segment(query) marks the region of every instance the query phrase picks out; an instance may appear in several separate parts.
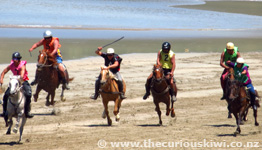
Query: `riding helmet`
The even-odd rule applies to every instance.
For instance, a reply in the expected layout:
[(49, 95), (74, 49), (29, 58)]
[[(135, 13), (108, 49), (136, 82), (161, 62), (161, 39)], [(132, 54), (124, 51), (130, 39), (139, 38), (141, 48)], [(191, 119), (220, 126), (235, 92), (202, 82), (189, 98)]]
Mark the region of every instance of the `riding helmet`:
[(162, 45), (162, 50), (168, 50), (168, 52), (171, 48), (171, 44), (168, 42), (164, 42)]
[(47, 30), (43, 33), (43, 37), (46, 38), (52, 37), (52, 32), (50, 30)]
[(14, 52), (12, 55), (12, 59), (16, 59), (20, 60), (22, 58), (19, 52)]

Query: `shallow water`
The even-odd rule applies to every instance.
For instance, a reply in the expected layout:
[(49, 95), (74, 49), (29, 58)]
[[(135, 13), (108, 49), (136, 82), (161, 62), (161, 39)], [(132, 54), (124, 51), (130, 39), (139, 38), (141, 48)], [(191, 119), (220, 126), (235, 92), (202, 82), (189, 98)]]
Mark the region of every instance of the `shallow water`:
[(49, 0), (42, 1), (36, 0), (12, 0), (8, 1), (0, 0), (0, 26), (11, 26), (36, 27), (61, 27), (84, 28), (130, 28), (128, 29), (139, 28), (155, 29), (159, 28), (164, 29), (240, 29), (244, 28), (249, 29), (257, 28), (258, 24), (262, 25), (262, 17), (249, 15), (219, 12), (172, 7), (170, 6), (204, 4), (203, 0), (95, 0), (55, 0), (57, 1)]

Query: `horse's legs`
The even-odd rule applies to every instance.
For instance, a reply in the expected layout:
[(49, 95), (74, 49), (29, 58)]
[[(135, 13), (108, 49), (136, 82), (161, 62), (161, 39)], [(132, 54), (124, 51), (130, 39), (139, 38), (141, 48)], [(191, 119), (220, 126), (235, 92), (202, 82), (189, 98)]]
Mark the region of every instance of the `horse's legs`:
[(50, 93), (51, 97), (51, 105), (54, 105), (55, 103), (54, 99), (55, 97), (55, 89), (54, 91)]
[(237, 127), (236, 131), (234, 133), (235, 135), (240, 134), (241, 131), (240, 126), (241, 116), (236, 113), (233, 113), (235, 117), (236, 121)]
[(6, 134), (11, 134), (11, 128), (13, 124), (13, 121), (11, 116), (8, 120), (10, 120), (8, 124), (9, 124), (8, 130), (7, 130)]
[(22, 113), (21, 111), (18, 115), (17, 119), (16, 117), (16, 122), (15, 126), (13, 130), (14, 133), (17, 133), (19, 125), (20, 119), (22, 117)]
[(259, 126), (259, 123), (257, 121), (257, 106), (255, 105), (252, 106), (253, 110), (253, 115), (255, 119), (255, 126)]
[(37, 86), (35, 94), (33, 95), (35, 103), (36, 102), (37, 102), (38, 97), (39, 93), (42, 89), (38, 87), (40, 86)]
[(174, 102), (171, 102), (171, 117), (174, 118), (175, 116), (174, 106)]
[(103, 99), (104, 111), (105, 113), (107, 118), (108, 124), (110, 127), (112, 124), (112, 120), (110, 118), (108, 108), (108, 101), (105, 102)]
[(119, 121), (120, 119), (120, 113), (119, 112), (122, 100), (120, 99), (118, 99), (115, 101), (114, 114), (116, 117), (116, 121)]
[(63, 87), (62, 86), (62, 91), (60, 97), (62, 102), (65, 102), (66, 100), (66, 98), (64, 96), (64, 92), (65, 88)]
[(22, 138), (23, 129), (27, 119), (24, 115), (22, 118), (22, 122), (20, 128), (20, 137), (18, 142), (19, 142), (23, 139)]
[[(169, 116), (170, 110), (170, 100), (168, 100), (168, 102), (166, 104), (166, 116)], [(173, 102), (172, 101), (172, 103), (173, 103)]]
[(161, 111), (159, 105), (159, 103), (154, 101), (155, 105), (156, 106), (155, 111), (157, 111), (159, 118), (159, 125), (162, 125), (161, 115)]

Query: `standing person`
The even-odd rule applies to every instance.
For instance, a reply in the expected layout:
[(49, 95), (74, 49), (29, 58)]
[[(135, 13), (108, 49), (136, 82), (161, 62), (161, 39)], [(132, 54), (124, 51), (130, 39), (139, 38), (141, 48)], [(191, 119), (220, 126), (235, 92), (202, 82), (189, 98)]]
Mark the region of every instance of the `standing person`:
[(249, 73), (248, 69), (249, 67), (245, 62), (243, 58), (242, 57), (238, 57), (236, 62), (231, 62), (229, 59), (227, 62), (228, 66), (233, 68), (234, 69), (234, 73), (235, 79), (241, 82), (248, 90), (250, 94), (251, 104), (252, 108), (255, 110), (257, 110), (257, 106), (255, 104), (256, 97), (257, 95), (252, 83)]
[[(162, 48), (163, 49), (159, 50), (157, 58), (157, 63), (158, 65), (162, 65), (166, 79), (168, 79), (168, 83), (170, 86), (170, 90), (169, 90), (171, 98), (171, 101), (176, 101), (176, 98), (174, 93), (174, 89), (173, 85), (175, 80), (173, 76), (174, 76), (174, 71), (176, 66), (175, 59), (175, 54), (171, 49), (171, 45), (169, 42), (165, 42), (162, 44)], [(143, 97), (144, 101), (145, 100), (149, 97), (150, 93), (150, 88), (153, 75), (153, 73), (151, 73), (147, 79), (146, 86), (145, 84), (146, 91), (145, 95)]]
[(238, 47), (234, 46), (235, 45), (231, 42), (228, 42), (226, 45), (226, 47), (222, 53), (221, 56), (220, 62), (220, 66), (224, 68), (224, 72), (223, 70), (220, 80), (221, 82), (221, 86), (223, 90), (223, 95), (221, 99), (222, 100), (224, 100), (226, 98), (225, 95), (225, 79), (228, 74), (228, 71), (229, 67), (227, 63), (226, 63), (227, 61), (236, 62), (237, 58), (241, 57), (240, 56), (240, 54), (238, 50)]
[[(12, 71), (13, 75), (20, 75), (21, 79), (25, 82), (22, 83), (24, 91), (25, 98), (26, 98), (24, 110), (25, 112), (25, 116), (28, 118), (32, 118), (33, 116), (34, 115), (30, 114), (31, 105), (30, 107), (31, 101), (32, 91), (30, 86), (28, 82), (29, 78), (28, 77), (28, 73), (26, 69), (26, 67), (27, 61), (23, 60), (21, 62), (21, 58), (22, 58), (19, 52), (16, 52), (12, 54), (12, 60), (10, 64), (2, 71), (1, 75), (0, 84), (2, 85), (5, 74), (10, 70)], [(10, 88), (8, 88), (5, 93), (3, 99), (3, 112), (2, 116), (5, 116), (6, 114), (7, 108), (7, 104), (8, 98), (10, 94)]]
[[(44, 49), (48, 51), (56, 60), (58, 64), (58, 69), (62, 79), (63, 85), (68, 91), (70, 88), (68, 84), (66, 79), (67, 77), (66, 68), (64, 64), (62, 62), (62, 56), (59, 49), (61, 46), (59, 42), (59, 38), (55, 37), (52, 36), (52, 32), (48, 30), (47, 30), (43, 33), (43, 37), (45, 37), (39, 41), (32, 46), (29, 50), (29, 52), (33, 51), (33, 50), (42, 45), (43, 45)], [(36, 71), (35, 78), (33, 82), (31, 82), (31, 85), (33, 85), (37, 84), (38, 76), (38, 71)]]
[[(102, 48), (103, 47), (98, 47), (98, 49), (94, 52), (98, 55), (104, 58), (104, 65), (108, 67), (102, 69), (110, 70), (115, 76), (118, 79), (117, 82), (119, 88), (120, 96), (121, 99), (125, 99), (126, 98), (123, 92), (123, 81), (121, 75), (119, 71), (120, 71), (120, 65), (122, 61), (122, 58), (117, 55), (119, 54), (115, 54), (114, 49), (112, 48), (108, 48), (106, 53), (101, 52)], [(95, 83), (95, 94), (89, 98), (96, 100), (99, 95), (98, 90), (99, 92), (101, 76), (99, 74), (99, 76)]]

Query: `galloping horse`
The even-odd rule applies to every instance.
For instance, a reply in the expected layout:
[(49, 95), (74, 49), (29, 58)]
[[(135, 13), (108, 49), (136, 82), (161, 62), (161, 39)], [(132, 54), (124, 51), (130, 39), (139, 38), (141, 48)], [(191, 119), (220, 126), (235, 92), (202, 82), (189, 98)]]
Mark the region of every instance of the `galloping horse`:
[[(107, 117), (108, 125), (110, 126), (112, 125), (112, 121), (110, 118), (108, 109), (108, 105), (109, 101), (114, 101), (115, 104), (113, 113), (116, 117), (116, 121), (119, 121), (120, 119), (120, 115), (119, 110), (121, 106), (122, 99), (120, 99), (118, 85), (114, 76), (112, 72), (108, 70), (104, 70), (103, 68), (105, 67), (101, 67), (101, 73), (100, 71), (101, 79), (100, 83), (101, 83), (99, 91), (102, 97), (102, 101), (104, 106), (104, 111), (102, 117), (105, 118)], [(124, 94), (126, 90), (126, 85), (123, 79), (123, 90)]]
[(11, 134), (11, 128), (13, 124), (13, 123), (12, 117), (15, 117), (17, 121), (13, 130), (14, 133), (17, 133), (20, 120), (22, 117), (22, 122), (20, 126), (19, 133), (20, 131), (19, 143), (22, 139), (22, 135), (24, 126), (26, 122), (27, 118), (25, 117), (24, 110), (25, 96), (24, 96), (20, 80), (20, 76), (10, 76), (9, 89), (10, 87), (10, 94), (9, 99), (7, 105), (7, 117), (5, 117), (6, 127), (9, 125), (9, 127), (6, 133), (7, 134)]
[[(237, 128), (235, 132), (235, 134), (240, 134), (241, 132), (240, 125), (243, 118), (245, 120), (249, 106), (249, 99), (247, 99), (247, 94), (245, 88), (242, 83), (234, 79), (234, 70), (231, 68), (230, 67), (229, 74), (229, 78), (227, 82), (226, 91), (226, 99), (228, 103), (228, 107), (229, 111), (233, 113), (235, 117), (236, 120)], [(257, 117), (257, 111), (255, 110), (254, 109), (255, 125), (258, 126)]]
[[(55, 104), (54, 98), (55, 96), (55, 91), (59, 86), (62, 81), (59, 80), (59, 76), (58, 69), (55, 67), (58, 65), (55, 59), (55, 58), (52, 57), (49, 52), (47, 52), (44, 50), (40, 51), (39, 50), (38, 62), (37, 66), (38, 76), (38, 82), (35, 94), (33, 95), (35, 103), (36, 102), (37, 102), (39, 92), (43, 89), (44, 90), (48, 93), (47, 97), (46, 98), (46, 106), (53, 105)], [(61, 101), (65, 101), (64, 92), (65, 88), (66, 87), (62, 86), (61, 99)], [(74, 79), (72, 78), (69, 79), (67, 70), (66, 69), (67, 78), (66, 76), (67, 83), (68, 83)], [(49, 100), (51, 94), (51, 103)]]
[[(151, 84), (151, 90), (153, 98), (154, 103), (156, 107), (155, 110), (157, 111), (159, 118), (159, 124), (162, 125), (161, 115), (161, 111), (159, 105), (160, 102), (162, 102), (166, 104), (166, 115), (168, 116), (171, 110), (171, 117), (175, 117), (175, 113), (173, 103), (174, 103), (172, 100), (170, 109), (170, 96), (169, 92), (170, 88), (164, 75), (164, 72), (161, 65), (157, 65), (155, 64), (153, 68), (153, 76)], [(175, 82), (174, 84), (174, 91), (175, 97), (177, 94), (177, 88)]]

